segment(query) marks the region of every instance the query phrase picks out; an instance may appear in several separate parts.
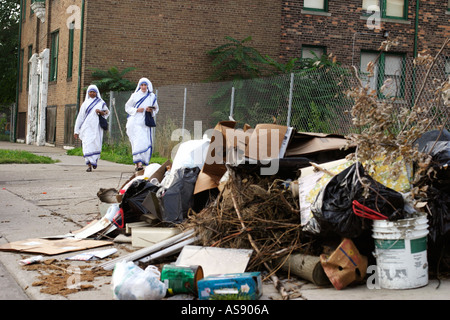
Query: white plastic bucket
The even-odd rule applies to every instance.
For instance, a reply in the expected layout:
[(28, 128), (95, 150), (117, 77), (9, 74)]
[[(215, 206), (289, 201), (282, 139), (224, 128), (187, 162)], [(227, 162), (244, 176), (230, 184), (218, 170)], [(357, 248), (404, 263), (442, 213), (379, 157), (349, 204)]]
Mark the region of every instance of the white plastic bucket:
[(375, 243), (375, 249), (374, 256), (376, 257), (378, 278), (380, 287), (387, 289), (410, 289), (424, 286), (428, 284), (427, 240), (428, 230), (428, 221), (425, 215), (415, 218), (403, 219), (396, 221), (378, 220), (374, 220), (373, 227), (373, 236)]

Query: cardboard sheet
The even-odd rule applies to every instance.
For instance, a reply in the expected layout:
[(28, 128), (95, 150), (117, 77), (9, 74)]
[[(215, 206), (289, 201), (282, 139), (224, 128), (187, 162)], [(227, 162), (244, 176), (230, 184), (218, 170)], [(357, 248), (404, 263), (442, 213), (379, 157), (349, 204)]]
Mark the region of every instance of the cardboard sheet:
[(201, 171), (198, 176), (194, 190), (194, 194), (207, 190), (215, 188), (219, 185), (220, 180), (226, 171), (224, 156), (226, 158), (226, 136), (227, 130), (234, 129), (236, 124), (234, 121), (222, 121), (217, 124), (213, 131), (210, 144), (206, 156), (205, 162)]
[(0, 251), (24, 252), (29, 253), (36, 253), (48, 255), (53, 255), (99, 247), (113, 244), (113, 242), (107, 241), (69, 238), (54, 240), (36, 238), (8, 243), (0, 246)]
[(205, 163), (198, 177), (194, 191), (195, 194), (218, 187), (221, 179), (226, 171), (225, 163), (230, 163), (239, 164), (246, 158), (260, 161), (261, 160), (278, 159), (283, 158), (289, 145), (293, 133), (293, 129), (285, 126), (270, 124), (259, 124), (253, 129), (246, 125), (243, 129), (235, 129), (236, 122), (232, 121), (224, 121), (218, 123), (214, 129), (206, 156)]
[(290, 127), (272, 124), (258, 124), (252, 132), (248, 144), (246, 145), (245, 154), (248, 158), (259, 160), (275, 159), (284, 158), (286, 151), (291, 139), (293, 128)]
[(184, 266), (201, 265), (205, 277), (209, 275), (217, 274), (240, 273), (245, 272), (249, 260), (253, 252), (251, 249), (235, 249), (227, 248), (207, 247), (186, 245), (182, 250), (175, 264), (178, 266)]
[(286, 157), (312, 154), (325, 151), (339, 150), (343, 148), (347, 145), (349, 141), (344, 136), (333, 134), (316, 133), (300, 132), (296, 132), (293, 136), (290, 142), (285, 155)]
[(85, 239), (90, 237), (95, 234), (105, 230), (109, 230), (107, 231), (110, 232), (117, 228), (112, 223), (112, 222), (105, 217), (104, 217), (99, 220), (95, 220), (93, 221), (85, 227), (77, 231), (73, 232), (75, 238), (80, 239)]

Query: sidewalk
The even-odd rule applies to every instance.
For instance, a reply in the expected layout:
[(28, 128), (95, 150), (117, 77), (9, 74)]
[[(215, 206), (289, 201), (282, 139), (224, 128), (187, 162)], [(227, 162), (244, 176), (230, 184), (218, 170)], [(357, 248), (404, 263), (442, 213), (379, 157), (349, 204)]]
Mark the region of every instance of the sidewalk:
[[(133, 174), (134, 167), (130, 165), (123, 165), (100, 160), (97, 169), (89, 173), (85, 171), (86, 167), (83, 158), (66, 155), (66, 151), (60, 148), (50, 147), (41, 147), (0, 142), (0, 149), (19, 149), (50, 157), (61, 161), (55, 164), (0, 165), (0, 244), (37, 237), (43, 237), (63, 234), (79, 229), (99, 216), (97, 191), (101, 188), (117, 188)], [(57, 300), (61, 299), (78, 300), (112, 300), (111, 277), (97, 278), (94, 283), (95, 289), (71, 294), (67, 296), (42, 294), (39, 287), (32, 286), (39, 272), (23, 270), (18, 261), (31, 255), (6, 252), (0, 252), (0, 299), (21, 299), (42, 300), (46, 299)], [(450, 300), (450, 279), (445, 279), (439, 284), (437, 280), (430, 280), (427, 286), (415, 289), (403, 290), (369, 289), (366, 285), (352, 286), (339, 291), (332, 287), (321, 288), (304, 281), (287, 282), (287, 286), (295, 288), (305, 300)], [(271, 283), (266, 283), (263, 288), (263, 299), (280, 299), (279, 295)], [(119, 250), (118, 254), (128, 254), (132, 247), (114, 245)], [(71, 253), (50, 257), (63, 261)], [(86, 265), (86, 262), (69, 261), (75, 265)], [(15, 286), (14, 281), (19, 285)]]
[[(97, 169), (90, 173), (86, 172), (86, 166), (82, 157), (66, 155), (66, 150), (61, 148), (32, 146), (23, 144), (15, 144), (7, 142), (0, 142), (0, 149), (15, 149), (28, 151), (40, 155), (50, 157), (60, 162), (53, 164), (28, 164), (24, 165), (12, 164), (0, 165), (0, 201), (2, 205), (0, 209), (0, 244), (32, 238), (52, 236), (65, 234), (71, 231), (80, 229), (99, 216), (99, 202), (97, 194), (100, 188), (117, 188), (127, 180), (134, 172), (134, 166), (118, 164), (100, 160)], [(36, 281), (38, 273), (33, 271), (25, 271), (19, 264), (19, 260), (33, 255), (5, 252), (0, 252), (0, 261), (31, 300), (58, 299), (67, 299), (61, 296), (42, 294), (39, 287), (33, 287), (32, 283)], [(110, 284), (110, 277), (97, 282), (98, 290), (85, 291), (66, 297), (71, 300), (82, 299), (112, 299)], [(75, 254), (74, 253), (49, 257), (63, 261), (67, 257)], [(74, 265), (81, 264), (74, 261)], [(0, 288), (4, 287), (2, 282)]]

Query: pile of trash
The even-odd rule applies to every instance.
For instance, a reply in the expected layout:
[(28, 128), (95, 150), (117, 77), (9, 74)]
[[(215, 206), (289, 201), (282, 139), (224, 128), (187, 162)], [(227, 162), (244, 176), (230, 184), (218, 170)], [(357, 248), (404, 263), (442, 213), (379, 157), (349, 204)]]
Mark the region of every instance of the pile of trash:
[[(106, 235), (115, 242), (129, 242), (137, 250), (94, 267), (111, 271), (114, 299), (161, 299), (176, 294), (188, 294), (197, 299), (259, 299), (262, 294), (262, 282), (270, 278), (284, 300), (290, 298), (277, 276), (286, 272), (321, 286), (334, 286), (337, 290), (366, 281), (370, 266), (376, 266), (376, 274), (383, 288), (403, 289), (424, 286), (428, 281), (428, 269), (445, 271), (448, 266), (448, 252), (444, 251), (448, 240), (450, 221), (448, 210), (450, 203), (449, 192), (450, 132), (430, 131), (417, 141), (418, 150), (433, 156), (429, 174), (418, 183), (428, 191), (418, 200), (411, 196), (414, 164), (405, 164), (402, 173), (394, 180), (382, 158), (372, 159), (376, 165), (367, 169), (365, 164), (346, 159), (355, 149), (343, 135), (295, 132), (293, 128), (272, 124), (259, 124), (254, 128), (237, 129), (235, 121), (223, 121), (201, 139), (181, 143), (174, 159), (163, 164), (151, 164), (144, 170), (133, 174), (119, 189), (101, 189), (97, 194), (103, 205), (103, 218), (70, 235), (79, 240), (101, 241)], [(176, 261), (155, 267), (153, 263), (172, 258), (177, 255)], [(112, 243), (103, 241), (87, 248)]]
[[(284, 270), (320, 285), (332, 285), (337, 289), (366, 280), (368, 265), (384, 264), (379, 257), (386, 241), (391, 241), (388, 234), (377, 238), (374, 234), (374, 223), (386, 221), (396, 226), (403, 221), (415, 221), (425, 215), (428, 219), (426, 234), (428, 240), (441, 245), (435, 254), (441, 255), (450, 223), (446, 207), (448, 203), (447, 191), (449, 147), (447, 132), (440, 136), (441, 141), (431, 154), (437, 175), (424, 182), (430, 185), (428, 202), (433, 215), (417, 208), (411, 196), (413, 168), (405, 164), (402, 174), (394, 180), (390, 177), (389, 166), (384, 164), (382, 159), (373, 159), (379, 165), (367, 173), (364, 164), (346, 159), (355, 149), (344, 136), (330, 134), (294, 132), (292, 128), (270, 124), (260, 124), (253, 128), (236, 129), (234, 121), (225, 121), (217, 124), (210, 137), (181, 143), (173, 162), (149, 166), (142, 175), (136, 174), (127, 181), (120, 190), (116, 200), (120, 203), (120, 220), (129, 223), (145, 220), (151, 225), (157, 225), (150, 237), (155, 237), (158, 227), (166, 230), (168, 239), (181, 238), (160, 250), (145, 252), (148, 247), (133, 261), (150, 262), (164, 255), (166, 249), (169, 255), (195, 244), (203, 248), (220, 248), (232, 250), (251, 250), (252, 254), (244, 269), (265, 274), (277, 283), (276, 271)], [(417, 142), (420, 150), (427, 153), (437, 132), (430, 132)], [(437, 257), (428, 257), (420, 267), (426, 270), (426, 281), (428, 281), (428, 263), (437, 263)], [(380, 269), (380, 277), (396, 278)], [(409, 284), (405, 286), (420, 286), (424, 284)], [(105, 264), (110, 268), (116, 261)], [(307, 259), (312, 263), (305, 268)], [(427, 254), (426, 248), (419, 253)]]

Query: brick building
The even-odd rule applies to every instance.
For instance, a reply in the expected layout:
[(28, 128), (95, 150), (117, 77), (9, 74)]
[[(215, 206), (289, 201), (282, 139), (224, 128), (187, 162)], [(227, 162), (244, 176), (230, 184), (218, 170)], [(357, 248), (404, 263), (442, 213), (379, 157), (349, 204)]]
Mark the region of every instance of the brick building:
[(388, 38), (398, 40), (398, 46), (392, 50), (408, 57), (414, 57), (415, 53), (427, 49), (436, 53), (446, 38), (450, 36), (450, 1), (446, 0), (435, 1), (401, 0), (348, 0), (344, 1), (316, 0), (295, 1), (283, 2), (282, 9), (281, 46), (280, 51), (282, 57), (289, 58), (297, 55), (301, 52), (307, 54), (310, 49), (316, 52), (333, 53), (342, 64), (353, 65), (359, 65), (361, 52), (378, 51), (381, 42)]
[[(125, 76), (135, 83), (142, 77), (148, 77), (156, 87), (172, 84), (202, 82), (211, 75), (211, 61), (206, 52), (224, 43), (225, 35), (240, 39), (252, 35), (255, 48), (274, 56), (278, 56), (281, 18), (280, 2), (276, 1), (213, 1), (209, 0), (195, 1), (183, 1), (101, 0), (54, 0), (50, 1), (22, 0), (21, 42), (20, 69), (16, 137), (30, 143), (39, 142), (39, 135), (45, 135), (45, 142), (59, 146), (72, 144), (73, 126), (76, 111), (85, 96), (84, 90), (92, 80), (92, 68), (106, 69), (115, 66), (121, 70), (130, 67), (137, 68)], [(40, 76), (38, 88), (48, 87), (46, 106), (35, 107), (38, 111), (31, 114), (29, 98), (32, 65), (26, 62), (34, 55), (39, 56), (46, 48), (50, 49), (48, 61), (48, 83), (43, 83)], [(37, 121), (31, 136), (29, 122)], [(35, 120), (45, 113), (45, 119)], [(45, 69), (46, 63), (38, 58)]]
[[(392, 53), (383, 54), (384, 64), (399, 65), (402, 59), (413, 57), (424, 48), (436, 53), (445, 38), (450, 36), (450, 0), (421, 1), (407, 0), (348, 0), (344, 1), (314, 0), (283, 1), (251, 0), (220, 1), (210, 0), (189, 1), (95, 0), (21, 0), (20, 71), (17, 109), (16, 138), (31, 143), (48, 143), (60, 146), (73, 144), (72, 133), (76, 112), (84, 98), (84, 90), (92, 80), (92, 68), (108, 69), (115, 66), (122, 70), (128, 67), (136, 67), (125, 77), (134, 82), (144, 76), (149, 78), (155, 87), (202, 82), (212, 74), (211, 61), (206, 52), (224, 43), (225, 35), (240, 39), (253, 36), (252, 45), (261, 52), (284, 61), (294, 57), (308, 57), (312, 53), (333, 53), (342, 64), (363, 66), (374, 57), (381, 43), (386, 37), (398, 39), (399, 44)], [(200, 115), (208, 111), (199, 110), (195, 114)], [(450, 74), (450, 64), (445, 66)]]

